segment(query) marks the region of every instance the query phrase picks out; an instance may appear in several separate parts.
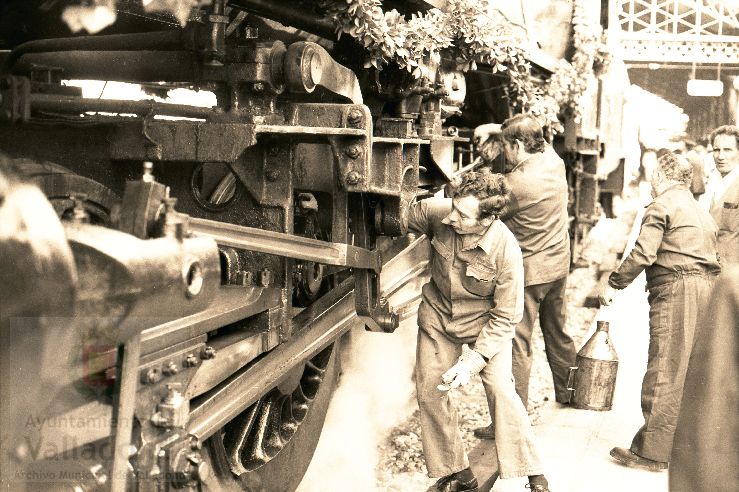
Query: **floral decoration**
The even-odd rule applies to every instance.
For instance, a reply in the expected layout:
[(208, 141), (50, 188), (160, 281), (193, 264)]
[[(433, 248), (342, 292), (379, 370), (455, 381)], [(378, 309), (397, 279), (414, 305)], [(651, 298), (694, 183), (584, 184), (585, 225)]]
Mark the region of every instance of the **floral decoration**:
[(364, 67), (374, 67), (380, 69), (392, 62), (410, 72), (416, 80), (428, 75), (427, 61), (437, 63), (444, 57), (455, 61), (461, 70), (475, 69), (477, 62), (489, 63), (494, 72), (510, 70), (528, 73), (529, 67), (524, 50), (518, 47), (520, 40), (515, 37), (513, 26), (501, 17), (492, 16), (488, 9), (489, 1), (460, 0), (449, 0), (443, 10), (433, 8), (424, 13), (412, 14), (408, 20), (395, 9), (384, 13), (380, 0), (347, 0), (343, 1), (324, 2), (324, 8), (337, 26), (337, 31), (352, 36), (369, 52)]
[(339, 34), (349, 34), (367, 50), (365, 66), (381, 69), (391, 62), (408, 71), (416, 80), (429, 75), (428, 61), (436, 64), (442, 57), (453, 60), (460, 70), (477, 69), (477, 61), (489, 64), (493, 72), (507, 72), (509, 77), (509, 95), (515, 111), (533, 113), (554, 132), (562, 132), (559, 116), (569, 115), (578, 118), (580, 99), (586, 90), (590, 77), (606, 71), (610, 56), (600, 26), (590, 26), (584, 13), (583, 0), (576, 0), (573, 15), (573, 43), (575, 50), (571, 63), (561, 59), (557, 69), (543, 86), (537, 87), (530, 79), (530, 65), (527, 59), (523, 40), (515, 35), (515, 26), (502, 16), (491, 15), (490, 0), (449, 0), (443, 10), (433, 8), (424, 13), (412, 14), (408, 20), (395, 9), (384, 12), (380, 0), (326, 0), (323, 7), (336, 24)]

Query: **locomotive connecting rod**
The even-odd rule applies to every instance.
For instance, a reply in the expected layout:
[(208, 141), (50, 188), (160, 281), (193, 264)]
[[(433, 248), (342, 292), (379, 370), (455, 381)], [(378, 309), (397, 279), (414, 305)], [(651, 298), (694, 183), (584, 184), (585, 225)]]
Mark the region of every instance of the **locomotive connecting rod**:
[(190, 230), (196, 234), (210, 236), (220, 245), (226, 246), (324, 264), (372, 270), (378, 273), (381, 269), (381, 258), (379, 252), (342, 243), (327, 242), (289, 234), (242, 226), (204, 219), (190, 217), (189, 222)]

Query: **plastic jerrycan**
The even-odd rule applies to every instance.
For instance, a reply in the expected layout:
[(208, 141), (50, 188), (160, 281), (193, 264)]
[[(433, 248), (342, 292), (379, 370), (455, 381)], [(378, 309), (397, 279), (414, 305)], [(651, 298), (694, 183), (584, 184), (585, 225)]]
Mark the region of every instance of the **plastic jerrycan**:
[(597, 327), (595, 332), (579, 351), (576, 358), (576, 366), (570, 368), (567, 388), (570, 393), (570, 404), (576, 408), (604, 411), (611, 409), (614, 395), (618, 365), (618, 357), (609, 334), (609, 321), (597, 321)]

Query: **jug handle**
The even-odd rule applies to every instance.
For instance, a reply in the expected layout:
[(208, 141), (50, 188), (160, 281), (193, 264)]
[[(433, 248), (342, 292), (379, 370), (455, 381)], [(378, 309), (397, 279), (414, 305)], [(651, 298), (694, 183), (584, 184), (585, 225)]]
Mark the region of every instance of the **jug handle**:
[(575, 374), (579, 367), (580, 366), (570, 366), (569, 369), (568, 378), (566, 387), (568, 394), (568, 401), (569, 403), (574, 395), (575, 388), (573, 387)]

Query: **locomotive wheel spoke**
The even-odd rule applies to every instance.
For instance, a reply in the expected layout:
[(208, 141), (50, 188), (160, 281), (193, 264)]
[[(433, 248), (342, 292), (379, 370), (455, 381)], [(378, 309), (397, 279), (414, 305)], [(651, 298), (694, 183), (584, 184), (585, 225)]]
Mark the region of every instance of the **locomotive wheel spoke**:
[(291, 402), (291, 413), (298, 422), (302, 422), (305, 417), (309, 408), (308, 399), (303, 392), (302, 387), (298, 386), (293, 392)]
[(260, 412), (248, 446), (243, 448), (242, 459), (246, 464), (246, 468), (250, 470), (258, 467), (269, 461), (270, 457), (266, 448), (267, 434), (271, 423), (270, 418), (271, 410), (274, 404), (274, 400), (271, 393), (267, 397), (263, 398), (260, 408)]
[(228, 460), (228, 465), (233, 475), (240, 476), (259, 469), (277, 456), (293, 438), (305, 419), (326, 375), (327, 367), (331, 359), (332, 347), (328, 347), (305, 363), (302, 375), (298, 384), (287, 394), (282, 392), (279, 388), (275, 388), (224, 427), (221, 442)]
[(224, 433), (223, 438), (223, 443), (225, 448), (228, 452), (228, 458), (229, 464), (234, 473), (239, 474), (249, 471), (242, 464), (240, 453), (246, 444), (257, 417), (258, 412), (261, 402), (257, 402), (244, 412), (237, 417), (233, 422), (238, 432), (228, 433)]

